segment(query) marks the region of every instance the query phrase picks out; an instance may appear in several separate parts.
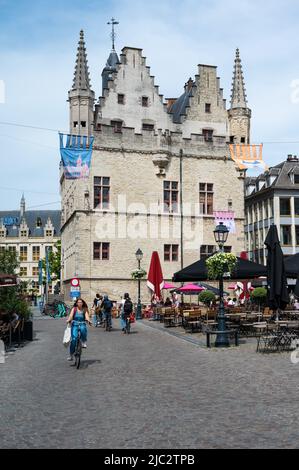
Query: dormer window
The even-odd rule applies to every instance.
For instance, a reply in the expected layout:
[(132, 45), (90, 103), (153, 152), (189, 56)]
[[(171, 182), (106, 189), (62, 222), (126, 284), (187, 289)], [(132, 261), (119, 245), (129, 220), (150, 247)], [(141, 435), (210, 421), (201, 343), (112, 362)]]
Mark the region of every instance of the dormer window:
[(23, 237), (27, 237), (27, 230), (21, 230), (20, 232), (20, 236)]
[(149, 98), (145, 96), (143, 96), (142, 99), (142, 106), (144, 107), (148, 107), (149, 105)]
[(114, 132), (117, 133), (122, 133), (122, 121), (111, 121), (111, 126), (114, 127)]
[(120, 104), (124, 105), (125, 103), (125, 95), (123, 94), (118, 94), (118, 104)]
[(203, 129), (203, 134), (205, 142), (213, 142), (213, 130), (207, 129)]
[(53, 235), (53, 230), (47, 229), (46, 232), (46, 237), (52, 237)]
[(0, 238), (4, 238), (5, 236), (5, 230), (0, 230)]
[(142, 125), (142, 129), (145, 130), (150, 131), (154, 131), (154, 124), (150, 124), (144, 123)]
[(38, 217), (36, 221), (36, 226), (37, 228), (41, 228), (42, 226), (42, 221), (40, 217)]

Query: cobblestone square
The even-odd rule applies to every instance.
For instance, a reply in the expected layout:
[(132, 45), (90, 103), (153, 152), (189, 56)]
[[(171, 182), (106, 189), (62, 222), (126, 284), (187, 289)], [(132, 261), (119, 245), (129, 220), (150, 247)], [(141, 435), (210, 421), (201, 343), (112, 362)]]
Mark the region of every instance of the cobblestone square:
[(249, 341), (237, 348), (208, 350), (201, 346), (165, 330), (154, 327), (147, 321), (138, 322), (129, 336), (122, 334), (116, 319), (111, 334), (100, 328), (90, 328), (88, 346), (82, 359), (82, 369), (78, 370), (66, 361), (67, 351), (61, 343), (66, 322), (38, 316), (34, 322), (35, 340), (6, 358), (6, 362), (0, 366), (0, 385), (1, 397), (0, 412), (3, 431), (0, 435), (0, 448), (133, 448), (166, 449), (199, 448), (298, 448), (298, 423), (299, 413), (297, 403), (298, 377), (298, 365), (292, 364), (288, 353), (262, 355), (255, 352), (256, 341)]

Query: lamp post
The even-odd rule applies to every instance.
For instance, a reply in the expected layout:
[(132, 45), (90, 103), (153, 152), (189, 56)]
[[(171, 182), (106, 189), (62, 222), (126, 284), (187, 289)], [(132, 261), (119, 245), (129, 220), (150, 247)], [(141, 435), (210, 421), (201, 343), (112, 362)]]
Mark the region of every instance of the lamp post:
[[(137, 305), (136, 318), (137, 320), (141, 320), (142, 319), (142, 315), (141, 296), (141, 281), (139, 276), (138, 281), (138, 301)], [(141, 249), (138, 249), (135, 255), (138, 262), (138, 268), (140, 271), (140, 267), (141, 261), (143, 258), (143, 253)]]
[[(215, 344), (216, 347), (229, 347), (229, 340), (227, 334), (224, 333), (226, 329), (225, 312), (224, 308), (223, 289), (223, 275), (222, 273), (219, 280), (220, 302), (217, 319), (218, 321), (218, 332)], [(224, 245), (227, 240), (229, 232), (228, 228), (221, 221), (214, 231), (215, 240), (219, 247), (219, 252), (224, 252)]]

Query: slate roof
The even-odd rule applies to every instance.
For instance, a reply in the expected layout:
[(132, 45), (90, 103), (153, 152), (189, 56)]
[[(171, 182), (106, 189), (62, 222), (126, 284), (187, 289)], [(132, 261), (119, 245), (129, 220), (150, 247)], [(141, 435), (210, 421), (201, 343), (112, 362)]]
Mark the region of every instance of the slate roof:
[[(299, 184), (293, 183), (290, 176), (292, 173), (299, 176), (299, 160), (288, 159), (288, 160), (279, 164), (274, 167), (272, 167), (267, 171), (257, 177), (250, 177), (246, 178), (245, 182), (245, 186), (256, 185), (256, 190), (250, 195), (256, 194), (266, 189), (280, 189), (295, 190), (299, 191)], [(260, 191), (257, 190), (259, 180), (267, 183), (262, 187)], [(276, 178), (273, 183), (268, 185), (268, 177), (270, 177), (273, 176)]]
[(169, 109), (168, 113), (173, 115), (173, 122), (178, 124), (182, 122), (182, 116), (186, 115), (186, 108), (190, 106), (190, 98), (193, 94), (191, 88), (190, 90), (186, 90), (183, 95), (180, 96)]
[[(34, 237), (44, 237), (44, 229), (46, 225), (49, 217), (54, 227), (54, 236), (58, 237), (60, 236), (61, 218), (61, 211), (57, 210), (49, 211), (25, 211), (25, 215), (24, 218), (29, 228), (29, 236)], [(0, 224), (4, 218), (16, 218), (17, 220), (16, 225), (6, 226), (7, 230), (7, 237), (19, 237), (19, 231), (21, 220), (20, 211), (0, 211)], [(42, 227), (40, 228), (36, 226), (37, 218), (40, 218), (42, 222)]]

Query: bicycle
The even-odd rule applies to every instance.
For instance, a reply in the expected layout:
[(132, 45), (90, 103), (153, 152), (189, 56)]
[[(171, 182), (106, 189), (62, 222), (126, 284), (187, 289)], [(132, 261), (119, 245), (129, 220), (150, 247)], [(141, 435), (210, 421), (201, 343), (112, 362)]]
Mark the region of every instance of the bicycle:
[(75, 360), (75, 366), (78, 370), (79, 369), (81, 361), (82, 347), (81, 335), (81, 331), (79, 327), (78, 333), (78, 337), (77, 335), (75, 350), (74, 354)]

